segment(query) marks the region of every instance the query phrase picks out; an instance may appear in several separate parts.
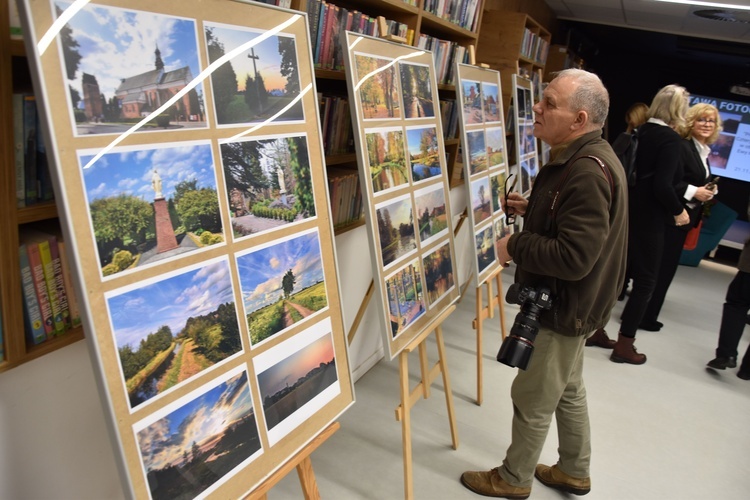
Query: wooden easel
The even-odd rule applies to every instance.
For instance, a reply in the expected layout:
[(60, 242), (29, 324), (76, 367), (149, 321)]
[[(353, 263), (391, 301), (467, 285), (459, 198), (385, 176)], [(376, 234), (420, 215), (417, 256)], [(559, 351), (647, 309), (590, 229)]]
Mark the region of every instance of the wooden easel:
[[(448, 372), (441, 326), (443, 322), (456, 308), (455, 304), (449, 307), (433, 320), (424, 331), (403, 349), (399, 354), (400, 394), (401, 402), (395, 411), (396, 420), (402, 423), (405, 499), (410, 500), (414, 498), (412, 470), (411, 421), (410, 411), (420, 398), (427, 399), (430, 395), (430, 386), (438, 374), (442, 375), (452, 441), (453, 450), (458, 448), (458, 438), (449, 376)], [(408, 363), (408, 355), (415, 350), (419, 351), (421, 375), (420, 381), (413, 390), (410, 389)], [(427, 351), (425, 343), (426, 339), (434, 330), (436, 338), (438, 351), (438, 359), (431, 369), (428, 366)]]
[[(503, 268), (501, 267), (487, 278), (483, 284), (479, 285), (476, 289), (476, 316), (472, 323), (472, 328), (476, 330), (477, 334), (477, 393), (476, 404), (481, 406), (483, 399), (483, 359), (482, 355), (483, 349), (483, 320), (489, 318), (493, 318), (495, 307), (499, 307), (500, 322), (502, 341), (506, 338), (505, 316), (502, 293), (503, 291), (501, 273)], [(487, 289), (487, 304), (485, 307), (482, 291), (485, 286)], [(496, 283), (496, 293), (493, 293), (492, 281)]]
[(320, 495), (318, 489), (310, 458), (311, 454), (340, 428), (339, 422), (333, 422), (314, 438), (311, 442), (292, 457), (279, 469), (270, 476), (264, 481), (252, 492), (246, 498), (249, 500), (266, 500), (268, 491), (272, 488), (294, 468), (296, 467), (305, 500), (311, 500), (320, 499)]

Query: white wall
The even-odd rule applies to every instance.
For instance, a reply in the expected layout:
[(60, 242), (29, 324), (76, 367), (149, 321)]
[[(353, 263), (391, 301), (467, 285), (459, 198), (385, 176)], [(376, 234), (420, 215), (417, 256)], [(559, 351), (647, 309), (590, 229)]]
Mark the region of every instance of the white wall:
[[(99, 500), (121, 498), (123, 494), (88, 351), (87, 339), (1, 374), (0, 375), (0, 497), (11, 499)], [(369, 245), (365, 226), (336, 237), (336, 249), (345, 325), (348, 332), (372, 279)], [(350, 348), (349, 359), (355, 381), (382, 358), (384, 353), (381, 327), (375, 306), (376, 300), (371, 300)], [(471, 238), (467, 220), (455, 241), (459, 283), (466, 282), (473, 268)], [(465, 191), (462, 187), (451, 192), (451, 209), (455, 222), (465, 206)]]

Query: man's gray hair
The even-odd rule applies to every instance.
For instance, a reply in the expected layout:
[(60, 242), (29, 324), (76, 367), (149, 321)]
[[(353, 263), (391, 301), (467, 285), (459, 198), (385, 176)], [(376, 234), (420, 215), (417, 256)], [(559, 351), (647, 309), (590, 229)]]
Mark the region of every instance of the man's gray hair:
[(575, 80), (578, 84), (573, 94), (568, 98), (570, 107), (575, 113), (582, 110), (588, 112), (590, 123), (598, 128), (602, 128), (608, 115), (609, 109), (609, 95), (607, 90), (600, 79), (596, 74), (580, 69), (574, 68), (569, 68), (556, 73), (554, 78), (570, 78)]

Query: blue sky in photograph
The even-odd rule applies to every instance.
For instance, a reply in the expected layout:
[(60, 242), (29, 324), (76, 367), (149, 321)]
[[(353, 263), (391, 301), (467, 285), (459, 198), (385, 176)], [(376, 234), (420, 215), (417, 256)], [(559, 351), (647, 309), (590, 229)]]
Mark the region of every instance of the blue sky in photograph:
[[(249, 73), (254, 78), (256, 68), (263, 78), (267, 90), (283, 90), (287, 82), (285, 77), (281, 77), (280, 70), (281, 57), (278, 50), (278, 36), (272, 36), (252, 48), (255, 55), (259, 59), (254, 60), (249, 57), (251, 54), (250, 50), (232, 59), (231, 63), (237, 77), (239, 91), (245, 91), (245, 81)], [(224, 26), (205, 23), (206, 28), (210, 28), (215, 36), (223, 45), (226, 53), (254, 39), (263, 33), (255, 32), (240, 28), (231, 28)], [(252, 63), (255, 62), (255, 69)]]
[[(104, 155), (94, 164), (83, 171), (86, 194), (89, 204), (97, 199), (126, 194), (137, 196), (149, 202), (153, 201), (155, 194), (151, 184), (153, 170), (156, 168), (162, 180), (162, 192), (165, 199), (173, 197), (175, 186), (183, 181), (197, 179), (199, 188), (211, 187), (216, 190), (216, 182), (213, 157), (210, 144), (187, 143), (183, 145), (136, 150), (131, 149), (112, 152)], [(81, 155), (80, 160), (81, 168), (88, 163), (95, 155)]]
[(318, 367), (322, 363), (327, 363), (334, 359), (334, 353), (332, 339), (330, 334), (326, 334), (309, 345), (303, 348), (258, 374), (259, 388), (262, 398), (273, 395), (287, 386), (291, 386), (313, 369)]
[(165, 325), (169, 326), (173, 335), (178, 335), (190, 317), (201, 316), (217, 309), (223, 303), (234, 302), (228, 263), (225, 259), (141, 287), (115, 296), (109, 297), (107, 301), (118, 348), (128, 345), (137, 348), (141, 340)]
[[(406, 131), (407, 139), (408, 151), (410, 155), (417, 155), (421, 154), (421, 140), (423, 132), (429, 129), (433, 129), (436, 127), (426, 127), (422, 128), (414, 129), (408, 128)], [(436, 134), (434, 135), (435, 139), (431, 145), (432, 146), (437, 146)]]
[[(82, 57), (74, 80), (68, 82), (83, 96), (81, 83), (83, 72), (95, 76), (101, 91), (108, 100), (114, 96), (114, 91), (120, 84), (122, 79), (138, 75), (155, 69), (155, 48), (159, 48), (166, 72), (188, 66), (194, 78), (200, 73), (195, 20), (178, 18), (154, 13), (89, 4), (80, 10), (68, 23), (73, 37), (79, 44), (78, 51)], [(64, 10), (72, 3), (59, 1), (54, 4)]]
[(246, 314), (250, 313), (275, 302), (283, 295), (282, 282), (283, 275), (291, 268), (296, 278), (294, 292), (302, 290), (324, 279), (319, 241), (317, 232), (311, 232), (238, 257), (237, 262), (244, 304)]
[(224, 433), (227, 428), (253, 412), (252, 403), (246, 371), (241, 373), (215, 387), (138, 432), (138, 439), (140, 450), (146, 470), (159, 469), (169, 465), (180, 465), (185, 451), (190, 456), (193, 442), (201, 446), (208, 440)]

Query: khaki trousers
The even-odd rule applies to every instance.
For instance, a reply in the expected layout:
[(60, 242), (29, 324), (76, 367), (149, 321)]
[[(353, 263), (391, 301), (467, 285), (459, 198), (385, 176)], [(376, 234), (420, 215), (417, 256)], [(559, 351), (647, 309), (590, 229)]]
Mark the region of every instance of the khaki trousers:
[(568, 475), (579, 478), (589, 477), (591, 447), (590, 430), (585, 388), (582, 376), (585, 336), (567, 337), (544, 328), (540, 328), (531, 360), (526, 371), (519, 370), (510, 390), (514, 411), (512, 427), (512, 441), (499, 472), (505, 481), (512, 485), (520, 487), (530, 487), (533, 481), (535, 468), (538, 462), (554, 413), (557, 423), (559, 447), (559, 468)]

